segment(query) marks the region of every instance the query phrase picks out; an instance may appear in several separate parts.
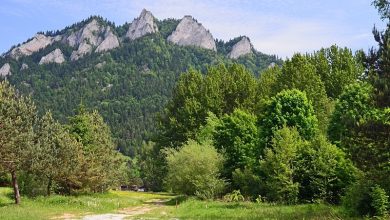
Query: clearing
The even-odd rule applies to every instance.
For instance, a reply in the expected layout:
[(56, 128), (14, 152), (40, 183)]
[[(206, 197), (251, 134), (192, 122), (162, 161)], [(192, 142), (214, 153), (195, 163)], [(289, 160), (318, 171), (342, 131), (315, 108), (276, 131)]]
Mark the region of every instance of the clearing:
[(39, 220), (43, 219), (64, 220), (111, 220), (134, 219), (217, 219), (224, 219), (228, 218), (233, 219), (308, 219), (346, 219), (340, 207), (321, 204), (289, 205), (279, 205), (264, 203), (240, 202), (235, 202), (229, 203), (221, 201), (201, 201), (194, 198), (190, 198), (181, 196), (176, 196), (166, 193), (154, 193), (119, 191), (112, 191), (102, 194), (93, 194), (74, 196), (64, 196), (54, 195), (50, 197), (22, 198), (22, 204), (19, 206), (13, 205), (12, 194), (11, 188), (0, 188), (0, 220)]

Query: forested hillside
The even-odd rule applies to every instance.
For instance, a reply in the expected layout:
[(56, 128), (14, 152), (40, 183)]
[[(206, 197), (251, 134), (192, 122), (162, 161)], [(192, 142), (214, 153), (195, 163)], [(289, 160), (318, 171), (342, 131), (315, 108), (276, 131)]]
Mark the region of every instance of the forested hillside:
[[(76, 60), (71, 60), (74, 48), (63, 41), (57, 41), (27, 56), (21, 56), (16, 59), (7, 54), (0, 58), (0, 65), (9, 64), (11, 74), (6, 77), (16, 88), (24, 94), (31, 94), (41, 114), (50, 109), (54, 117), (64, 123), (70, 115), (72, 115), (79, 104), (83, 104), (90, 109), (97, 109), (111, 128), (119, 149), (127, 155), (133, 155), (142, 142), (150, 139), (156, 130), (156, 113), (162, 110), (171, 96), (171, 92), (180, 74), (192, 68), (205, 71), (209, 65), (238, 62), (243, 64), (257, 76), (272, 63), (281, 64), (281, 60), (274, 56), (266, 55), (254, 50), (249, 54), (242, 56), (235, 60), (227, 58), (233, 44), (239, 41), (241, 37), (235, 39), (230, 42), (217, 41), (217, 52), (194, 46), (180, 46), (165, 40), (176, 27), (180, 20), (169, 19), (160, 21), (155, 19), (159, 32), (149, 34), (134, 40), (123, 38), (119, 47), (100, 53), (89, 53)], [(111, 27), (113, 33), (119, 36), (124, 35), (130, 24), (117, 27), (113, 24), (99, 17), (93, 17), (56, 32), (47, 32), (45, 36), (59, 36), (79, 30), (96, 19), (102, 27)], [(65, 61), (61, 63), (49, 63), (40, 65), (41, 58), (55, 49), (60, 49), (65, 57)]]

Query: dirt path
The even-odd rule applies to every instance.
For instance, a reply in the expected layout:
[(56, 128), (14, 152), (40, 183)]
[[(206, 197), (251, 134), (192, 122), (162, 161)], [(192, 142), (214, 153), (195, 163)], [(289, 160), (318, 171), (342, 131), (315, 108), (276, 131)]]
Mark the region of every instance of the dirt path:
[(122, 220), (129, 217), (132, 217), (140, 215), (145, 214), (159, 207), (164, 206), (164, 203), (168, 201), (169, 200), (159, 199), (155, 199), (147, 201), (142, 205), (141, 206), (131, 207), (120, 210), (116, 213), (110, 213), (95, 215), (88, 215), (83, 217), (82, 220)]

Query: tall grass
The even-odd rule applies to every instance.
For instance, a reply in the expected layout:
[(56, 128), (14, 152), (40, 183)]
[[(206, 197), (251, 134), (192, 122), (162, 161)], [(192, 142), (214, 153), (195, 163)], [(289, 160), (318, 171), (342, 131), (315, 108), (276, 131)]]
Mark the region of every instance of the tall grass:
[(328, 219), (346, 219), (347, 217), (342, 213), (341, 208), (322, 204), (289, 205), (277, 205), (265, 203), (257, 203), (245, 202), (229, 203), (221, 201), (202, 201), (194, 199), (189, 199), (181, 203), (176, 207), (173, 202), (171, 206), (161, 208), (144, 215), (144, 217), (153, 217), (169, 219), (173, 218), (186, 219), (290, 219), (315, 219), (319, 220)]
[(130, 192), (112, 191), (102, 194), (95, 194), (75, 196), (66, 196), (54, 195), (50, 197), (45, 197), (29, 198), (23, 197), (21, 205), (17, 206), (13, 204), (11, 188), (0, 188), (0, 220), (21, 220), (26, 219), (30, 220), (41, 219), (49, 219), (54, 217), (63, 215), (65, 213), (80, 216), (90, 213), (104, 213), (115, 212), (116, 210), (128, 207), (140, 205), (147, 201), (147, 200), (159, 198), (163, 199), (173, 197), (168, 195), (160, 194)]

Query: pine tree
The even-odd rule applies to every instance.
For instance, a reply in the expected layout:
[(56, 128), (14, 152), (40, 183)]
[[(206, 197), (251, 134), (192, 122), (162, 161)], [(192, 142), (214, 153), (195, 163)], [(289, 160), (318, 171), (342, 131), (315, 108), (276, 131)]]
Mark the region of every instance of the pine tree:
[(12, 179), (12, 187), (13, 185), (15, 203), (20, 205), (20, 196), (17, 178), (17, 172), (21, 170), (26, 161), (28, 161), (33, 147), (33, 125), (36, 118), (36, 112), (34, 103), (32, 102), (30, 98), (21, 96), (18, 93), (7, 81), (0, 82), (0, 168), (10, 172)]

